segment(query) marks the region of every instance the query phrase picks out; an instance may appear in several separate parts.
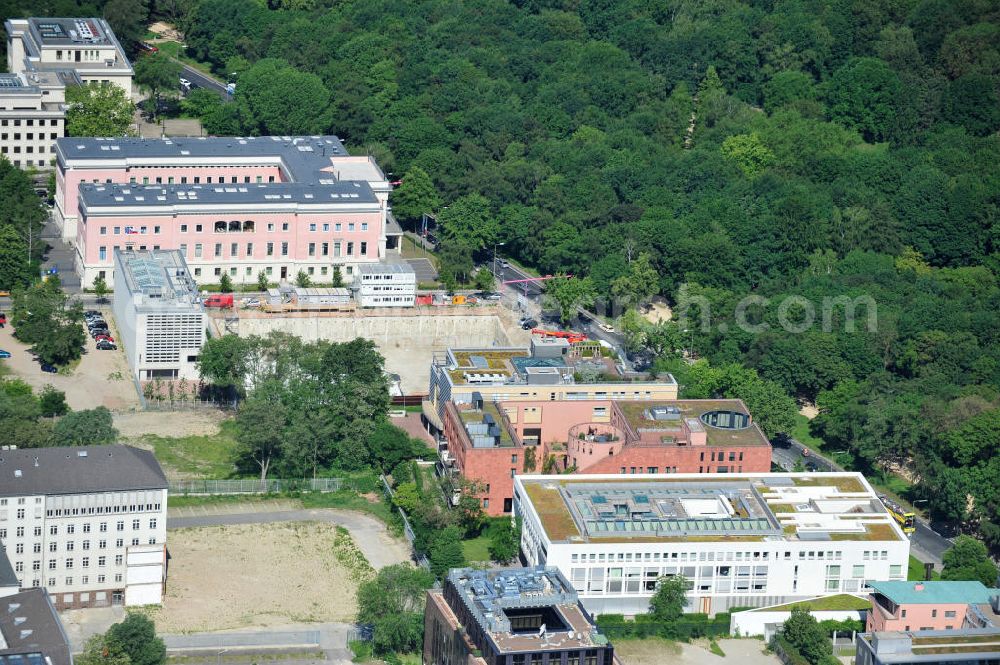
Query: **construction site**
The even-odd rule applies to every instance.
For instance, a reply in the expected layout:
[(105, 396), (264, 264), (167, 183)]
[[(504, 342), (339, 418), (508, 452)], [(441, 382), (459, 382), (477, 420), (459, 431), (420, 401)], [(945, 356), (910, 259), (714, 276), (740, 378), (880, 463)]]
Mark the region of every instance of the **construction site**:
[(372, 340), (386, 359), (386, 371), (399, 376), (401, 393), (408, 395), (427, 393), (433, 354), (455, 346), (504, 347), (528, 344), (530, 333), (518, 326), (517, 315), (502, 303), (488, 303), (371, 309), (351, 308), (287, 308), (281, 311), (268, 311), (267, 307), (215, 310), (210, 313), (210, 328), (213, 336), (231, 333), (243, 336), (264, 336), (275, 330), (293, 334), (306, 341), (327, 340), (333, 342), (345, 342), (359, 337)]

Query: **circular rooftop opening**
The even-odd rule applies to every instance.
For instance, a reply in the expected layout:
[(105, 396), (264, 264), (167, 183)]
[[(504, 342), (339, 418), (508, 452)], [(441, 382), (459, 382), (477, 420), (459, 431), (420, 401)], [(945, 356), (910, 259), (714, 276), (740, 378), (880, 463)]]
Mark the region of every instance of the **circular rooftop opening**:
[(749, 428), (751, 420), (748, 414), (740, 412), (716, 410), (704, 413), (700, 417), (701, 421), (708, 426), (720, 429), (737, 430)]

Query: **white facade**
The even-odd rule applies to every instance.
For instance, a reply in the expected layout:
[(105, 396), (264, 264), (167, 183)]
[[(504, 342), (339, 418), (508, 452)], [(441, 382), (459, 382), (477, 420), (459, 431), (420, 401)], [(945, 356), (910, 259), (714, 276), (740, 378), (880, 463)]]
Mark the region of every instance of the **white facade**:
[[(112, 484), (104, 491), (61, 493), (56, 490), (34, 490), (25, 494), (12, 493), (8, 476), (13, 477), (10, 458), (0, 472), (5, 480), (0, 493), (0, 540), (23, 588), (46, 587), (58, 609), (126, 604), (129, 589), (136, 585), (143, 587), (142, 604), (160, 603), (164, 566), (157, 573), (150, 568), (141, 572), (126, 564), (134, 552), (160, 551), (161, 560), (165, 560), (167, 497), (166, 482), (161, 489), (116, 490)], [(88, 473), (87, 456), (106, 454), (105, 449), (119, 451), (123, 446), (98, 447), (45, 449), (41, 451), (0, 451), (0, 456), (25, 455), (39, 452), (40, 464), (49, 465), (49, 455), (68, 455), (58, 463), (68, 466), (80, 460), (80, 473)], [(159, 574), (158, 593), (153, 594), (150, 571), (154, 577)], [(24, 469), (25, 477), (32, 471)]]
[(417, 284), (415, 272), (408, 264), (376, 264), (359, 266), (355, 279), (356, 299), (360, 307), (414, 307)]
[[(770, 610), (764, 608), (732, 613), (730, 631), (732, 635), (762, 637), (765, 641), (769, 641), (791, 615), (791, 610)], [(819, 610), (811, 609), (810, 613), (818, 622), (855, 620), (864, 623), (867, 610)]]
[[(619, 613), (630, 615), (645, 612), (659, 576), (683, 575), (692, 585), (687, 611), (714, 614), (737, 606), (760, 607), (839, 593), (864, 593), (867, 580), (906, 579), (910, 543), (860, 474), (846, 474), (763, 474), (747, 475), (689, 474), (562, 476), (515, 476), (514, 514), (523, 518), (521, 549), (528, 565), (553, 565), (559, 567), (576, 588), (584, 605), (593, 613)], [(602, 491), (621, 486), (652, 494), (659, 490), (686, 492), (701, 496), (727, 484), (746, 484), (760, 508), (760, 518), (772, 525), (758, 536), (731, 526), (733, 535), (717, 535), (718, 523), (731, 520), (734, 514), (687, 513), (705, 534), (680, 533), (676, 536), (653, 536), (639, 529), (621, 538), (589, 531), (591, 519), (568, 505), (564, 498), (587, 487)], [(577, 524), (565, 534), (547, 532), (568, 519)], [(861, 490), (848, 493), (837, 488), (838, 477)], [(627, 528), (631, 520), (626, 516), (619, 524)], [(535, 501), (544, 502), (541, 517)], [(529, 495), (525, 484), (533, 485)]]
[(175, 379), (199, 380), (197, 360), (206, 338), (207, 316), (194, 283), (188, 276), (188, 269), (182, 255), (178, 251), (122, 252), (116, 249), (114, 254), (115, 272), (121, 278), (115, 281), (113, 309), (119, 332), (118, 344), (123, 346), (133, 372), (138, 380)]
[(107, 22), (99, 18), (28, 18), (7, 20), (5, 24), (7, 35), (7, 67), (9, 72), (54, 71), (73, 71), (83, 83), (114, 84), (122, 88), (129, 98), (132, 94), (132, 79), (134, 71), (124, 51)]
[(56, 140), (64, 135), (65, 119), (65, 87), (61, 78), (56, 74), (49, 72), (23, 74), (0, 74), (0, 154), (6, 157), (16, 167), (48, 168), (55, 158), (54, 144)]

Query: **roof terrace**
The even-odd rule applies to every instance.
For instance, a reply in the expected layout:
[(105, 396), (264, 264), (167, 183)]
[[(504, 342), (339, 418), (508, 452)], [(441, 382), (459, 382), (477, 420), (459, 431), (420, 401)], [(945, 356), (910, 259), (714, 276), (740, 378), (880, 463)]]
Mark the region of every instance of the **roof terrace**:
[(487, 571), (468, 569), (453, 569), (446, 580), (456, 589), (459, 598), (476, 622), (496, 645), (500, 653), (574, 649), (607, 645), (607, 641), (581, 609), (575, 590), (555, 567), (537, 567), (498, 571)]
[(745, 446), (770, 445), (768, 440), (753, 421), (743, 402), (736, 399), (719, 399), (715, 400), (675, 400), (667, 402), (617, 401), (616, 406), (635, 437), (648, 441), (655, 438), (662, 442), (679, 436), (686, 430), (699, 433), (703, 432), (708, 446)]
[(854, 540), (898, 540), (904, 537), (870, 488), (866, 488), (858, 474), (766, 474), (742, 475), (696, 474), (667, 474), (636, 476), (590, 476), (576, 477), (550, 476), (518, 477), (515, 482), (522, 486), (551, 541), (634, 542), (807, 540), (812, 541)]

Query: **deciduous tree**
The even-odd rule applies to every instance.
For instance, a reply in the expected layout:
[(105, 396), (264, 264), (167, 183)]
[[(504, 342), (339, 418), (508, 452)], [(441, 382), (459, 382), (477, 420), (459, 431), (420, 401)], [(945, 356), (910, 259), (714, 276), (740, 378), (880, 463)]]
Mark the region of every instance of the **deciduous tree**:
[(66, 134), (70, 136), (91, 137), (113, 137), (129, 135), (134, 120), (135, 106), (119, 85), (86, 84), (69, 86), (66, 90), (66, 99), (68, 106), (66, 117)]

